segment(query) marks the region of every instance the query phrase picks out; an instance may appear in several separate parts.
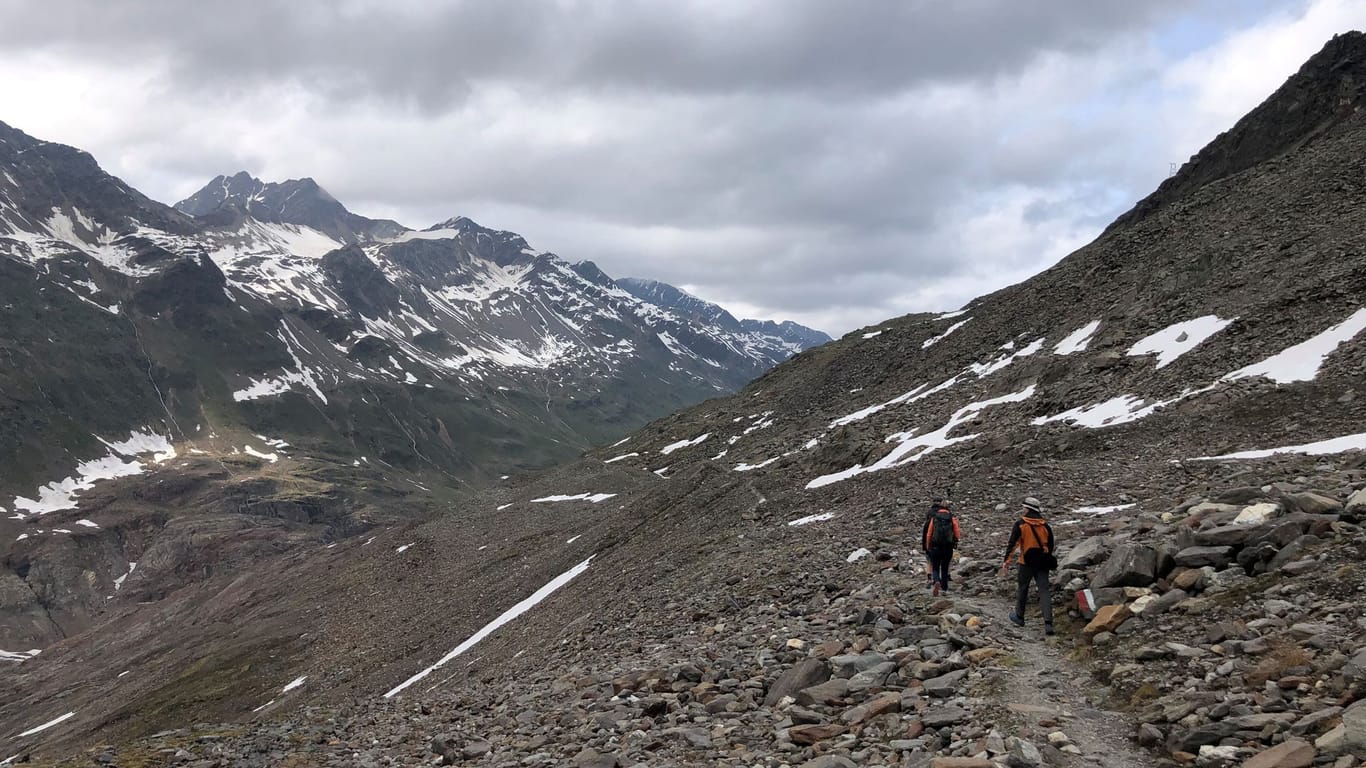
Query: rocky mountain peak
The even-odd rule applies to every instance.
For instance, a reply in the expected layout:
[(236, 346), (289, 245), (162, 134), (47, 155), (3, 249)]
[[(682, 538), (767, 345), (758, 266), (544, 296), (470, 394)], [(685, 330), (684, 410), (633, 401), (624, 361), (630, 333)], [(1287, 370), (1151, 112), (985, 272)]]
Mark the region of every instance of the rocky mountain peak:
[(1189, 159), (1176, 174), (1162, 182), (1156, 190), (1111, 225), (1111, 229), (1129, 224), (1185, 196), (1201, 186), (1238, 173), (1270, 159), (1302, 148), (1339, 122), (1354, 118), (1366, 101), (1366, 32), (1350, 31), (1335, 36), (1280, 87), (1258, 106)]
[(309, 176), (280, 182), (265, 182), (242, 170), (231, 176), (217, 176), (197, 192), (176, 204), (177, 210), (218, 226), (234, 226), (244, 214), (262, 222), (292, 224), (311, 227), (340, 241), (349, 243), (394, 236), (406, 230), (395, 221), (370, 219), (353, 213)]

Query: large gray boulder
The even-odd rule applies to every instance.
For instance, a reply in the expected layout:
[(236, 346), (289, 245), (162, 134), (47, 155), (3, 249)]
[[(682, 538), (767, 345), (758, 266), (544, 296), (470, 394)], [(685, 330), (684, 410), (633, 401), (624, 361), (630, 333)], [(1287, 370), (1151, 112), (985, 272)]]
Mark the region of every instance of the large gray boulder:
[(804, 659), (782, 674), (770, 689), (765, 699), (765, 706), (773, 706), (787, 696), (795, 697), (799, 691), (830, 680), (831, 673), (826, 663), (818, 659)]
[(1103, 536), (1095, 536), (1086, 539), (1068, 550), (1059, 560), (1059, 570), (1080, 569), (1091, 565), (1101, 560), (1110, 547), (1110, 542), (1108, 538)]
[(1200, 568), (1206, 566), (1210, 566), (1221, 569), (1229, 565), (1233, 560), (1233, 549), (1229, 546), (1194, 546), (1182, 550), (1175, 555), (1176, 565), (1189, 568)]
[(1336, 499), (1320, 493), (1310, 491), (1310, 492), (1297, 493), (1286, 496), (1285, 500), (1290, 507), (1307, 514), (1330, 514), (1342, 511), (1344, 505)]
[(1366, 488), (1362, 488), (1351, 495), (1348, 500), (1345, 506), (1346, 511), (1353, 514), (1366, 514)]
[(1118, 547), (1100, 567), (1091, 583), (1092, 588), (1122, 587), (1127, 586), (1146, 587), (1155, 582), (1158, 576), (1159, 567), (1157, 550), (1149, 546), (1131, 543), (1127, 543)]

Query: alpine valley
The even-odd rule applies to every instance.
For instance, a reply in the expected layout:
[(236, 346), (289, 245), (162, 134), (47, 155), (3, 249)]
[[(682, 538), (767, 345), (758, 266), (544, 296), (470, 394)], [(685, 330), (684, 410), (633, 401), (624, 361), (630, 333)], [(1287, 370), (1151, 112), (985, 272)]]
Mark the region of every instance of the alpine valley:
[[(1366, 744), (1366, 232), (1366, 34), (1337, 35), (1276, 91), (1089, 243), (1041, 274), (950, 312), (899, 317), (830, 342), (800, 326), (739, 320), (666, 284), (622, 279), (533, 250), (519, 237), (456, 218), (420, 232), (351, 214), (308, 180), (268, 185), (245, 175), (219, 178), (173, 209), (158, 205), (101, 172), (84, 153), (0, 132), (0, 463), (7, 519), (0, 528), (0, 756), (47, 765), (332, 766), (939, 766), (1360, 766)], [(1062, 547), (1053, 580), (1058, 634), (1045, 637), (1033, 605), (1022, 629), (1007, 621), (1016, 585), (995, 575), (1023, 497), (1040, 497)], [(948, 594), (928, 592), (917, 545), (927, 500), (947, 495), (964, 533)]]

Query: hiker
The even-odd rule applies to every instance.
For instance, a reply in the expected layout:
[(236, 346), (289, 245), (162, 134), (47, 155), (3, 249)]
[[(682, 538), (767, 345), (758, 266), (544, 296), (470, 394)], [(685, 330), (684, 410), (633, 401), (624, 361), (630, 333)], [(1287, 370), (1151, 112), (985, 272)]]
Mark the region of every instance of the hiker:
[[(926, 588), (932, 587), (935, 581), (933, 570), (932, 562), (927, 549), (924, 552), (925, 557), (924, 564), (926, 579)], [(924, 524), (928, 525), (931, 519), (941, 506), (946, 502), (941, 498), (935, 498), (931, 502), (926, 512)], [(922, 543), (924, 535), (924, 527), (922, 527)]]
[(1054, 632), (1049, 577), (1049, 572), (1057, 567), (1057, 561), (1054, 552), (1054, 538), (1052, 529), (1043, 518), (1041, 504), (1037, 498), (1029, 497), (1024, 500), (1021, 518), (1014, 523), (1000, 573), (1005, 576), (1010, 565), (1012, 554), (1019, 548), (1016, 605), (1008, 620), (1017, 626), (1023, 627), (1031, 580), (1037, 585), (1040, 608), (1044, 620), (1045, 634), (1052, 636)]
[(958, 521), (948, 508), (948, 503), (941, 500), (932, 514), (927, 517), (922, 534), (923, 546), (932, 569), (931, 581), (934, 595), (948, 591), (950, 575), (949, 571), (954, 551), (958, 544), (961, 533)]

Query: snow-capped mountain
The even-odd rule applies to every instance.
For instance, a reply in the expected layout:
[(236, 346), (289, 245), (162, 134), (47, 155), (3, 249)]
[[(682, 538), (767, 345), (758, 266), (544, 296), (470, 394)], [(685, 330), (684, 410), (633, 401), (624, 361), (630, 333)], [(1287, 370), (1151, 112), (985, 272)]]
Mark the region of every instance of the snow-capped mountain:
[(0, 419), (0, 459), (14, 467), (0, 483), (21, 497), (105, 452), (98, 439), (120, 439), (132, 431), (153, 432), (174, 443), (236, 427), (285, 439), (317, 442), (319, 450), (381, 457), (391, 463), (488, 480), (512, 467), (545, 465), (689, 403), (734, 390), (805, 346), (776, 334), (705, 322), (633, 296), (588, 261), (575, 265), (533, 248), (517, 234), (485, 228), (460, 216), (420, 231), (354, 214), (309, 178), (268, 184), (243, 173), (215, 179), (174, 208), (154, 202), (103, 171), (88, 154), (0, 125), (0, 296), (9, 320), (12, 367), (1, 376), (0, 411), (28, 416)]

